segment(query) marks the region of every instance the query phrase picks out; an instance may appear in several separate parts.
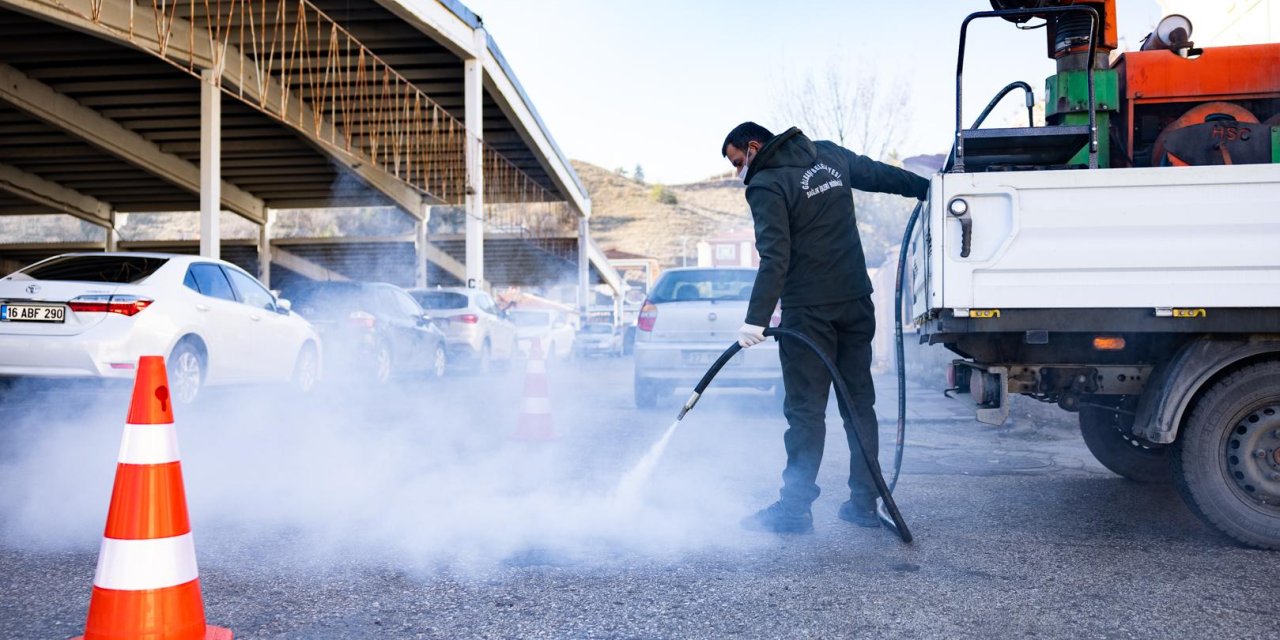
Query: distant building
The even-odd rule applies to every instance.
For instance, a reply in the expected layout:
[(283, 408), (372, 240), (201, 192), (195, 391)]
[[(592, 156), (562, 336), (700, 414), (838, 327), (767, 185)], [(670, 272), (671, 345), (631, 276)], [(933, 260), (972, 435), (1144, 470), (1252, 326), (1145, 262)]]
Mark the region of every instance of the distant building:
[(661, 272), (660, 262), (657, 258), (622, 251), (615, 249), (606, 249), (605, 254), (609, 264), (615, 268), (621, 276), (628, 290), (624, 296), (624, 305), (629, 311), (633, 306), (637, 309), (643, 302)]
[(755, 248), (755, 239), (753, 230), (734, 230), (719, 236), (706, 239), (697, 243), (698, 267), (748, 267), (759, 268), (760, 258)]
[(1186, 16), (1193, 24), (1191, 39), (1197, 46), (1204, 47), (1273, 43), (1280, 41), (1280, 0), (1228, 0), (1209, 2), (1202, 0), (1157, 0), (1164, 15), (1179, 14)]

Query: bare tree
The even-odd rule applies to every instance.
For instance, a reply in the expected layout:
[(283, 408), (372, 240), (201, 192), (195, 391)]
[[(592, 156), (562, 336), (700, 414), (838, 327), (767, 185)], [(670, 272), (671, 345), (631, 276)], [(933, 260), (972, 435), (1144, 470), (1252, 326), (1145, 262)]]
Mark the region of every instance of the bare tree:
[(832, 61), (822, 70), (803, 75), (787, 74), (777, 85), (774, 102), (775, 114), (778, 120), (800, 127), (810, 138), (831, 140), (869, 157), (882, 160), (890, 155), (896, 143), (901, 124), (910, 118), (907, 85), (901, 81), (884, 81), (875, 70), (854, 73)]

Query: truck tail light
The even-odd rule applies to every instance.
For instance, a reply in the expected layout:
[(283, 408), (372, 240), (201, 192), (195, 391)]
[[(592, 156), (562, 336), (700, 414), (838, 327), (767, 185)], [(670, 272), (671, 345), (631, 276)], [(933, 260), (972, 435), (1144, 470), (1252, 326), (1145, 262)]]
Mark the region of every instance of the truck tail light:
[(637, 323), (637, 328), (642, 331), (648, 332), (652, 331), (656, 322), (658, 308), (652, 303), (646, 300), (638, 316)]
[(154, 299), (131, 295), (84, 295), (68, 301), (68, 308), (72, 311), (78, 313), (112, 313), (131, 317), (141, 312), (153, 303)]
[(1095, 350), (1104, 351), (1119, 351), (1124, 349), (1126, 345), (1126, 341), (1123, 337), (1115, 336), (1096, 336), (1093, 341), (1093, 346)]
[(463, 314), (450, 317), (449, 320), (459, 322), (465, 324), (478, 324), (478, 315), (474, 314)]

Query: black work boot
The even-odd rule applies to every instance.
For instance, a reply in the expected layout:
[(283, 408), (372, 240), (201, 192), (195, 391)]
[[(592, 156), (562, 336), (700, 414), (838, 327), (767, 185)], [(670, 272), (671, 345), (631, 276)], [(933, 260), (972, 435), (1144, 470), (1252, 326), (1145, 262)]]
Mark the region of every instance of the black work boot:
[(798, 507), (779, 501), (745, 518), (741, 522), (742, 527), (752, 531), (778, 533), (800, 534), (813, 532), (812, 516), (809, 507)]
[(872, 528), (879, 527), (881, 523), (876, 511), (876, 503), (874, 498), (869, 499), (847, 500), (839, 507), (838, 515), (840, 519), (862, 527)]

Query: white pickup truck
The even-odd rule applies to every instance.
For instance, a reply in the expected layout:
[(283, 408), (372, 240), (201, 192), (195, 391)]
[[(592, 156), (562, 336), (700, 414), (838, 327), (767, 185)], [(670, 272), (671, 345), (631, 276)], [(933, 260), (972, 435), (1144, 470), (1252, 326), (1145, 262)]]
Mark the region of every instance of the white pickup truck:
[[(1186, 498), (1198, 513), (1234, 537), (1257, 546), (1280, 547), (1280, 165), (1077, 170), (937, 175), (911, 251), (912, 312), (923, 340), (947, 346), (961, 357), (954, 370), (955, 388), (972, 394), (980, 421), (1000, 425), (1008, 414), (1009, 393), (1025, 394), (1078, 412), (1084, 440), (1101, 463), (1119, 474), (1146, 482), (1169, 478), (1169, 461)], [(953, 212), (964, 208), (968, 226)]]
[[(1280, 44), (1215, 50), (1155, 50), (1127, 53), (1112, 64), (1059, 57), (1059, 74), (1049, 78), (1050, 127), (957, 131), (957, 149), (943, 172), (935, 176), (910, 245), (907, 263), (911, 314), (923, 343), (944, 345), (958, 356), (951, 368), (952, 391), (971, 396), (980, 421), (998, 425), (1008, 417), (1010, 393), (1026, 395), (1077, 413), (1085, 443), (1103, 465), (1122, 476), (1144, 482), (1174, 481), (1190, 508), (1208, 523), (1244, 545), (1280, 550), (1280, 98)], [(1054, 123), (1084, 122), (1082, 113), (1061, 107), (1073, 99), (1066, 77), (1082, 78), (1084, 68), (1094, 69), (1100, 97), (1075, 102), (1099, 123), (1084, 148), (1064, 140)], [(1233, 83), (1244, 85), (1230, 104), (1176, 91)], [(998, 16), (1016, 22), (1040, 8), (973, 15), (969, 18)], [(1225, 78), (1221, 66), (1227, 59), (1250, 61)], [(1095, 2), (1097, 10), (1114, 8), (1113, 2)], [(1052, 25), (1058, 14), (1038, 13)]]

